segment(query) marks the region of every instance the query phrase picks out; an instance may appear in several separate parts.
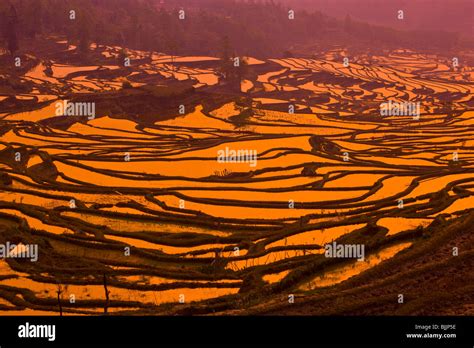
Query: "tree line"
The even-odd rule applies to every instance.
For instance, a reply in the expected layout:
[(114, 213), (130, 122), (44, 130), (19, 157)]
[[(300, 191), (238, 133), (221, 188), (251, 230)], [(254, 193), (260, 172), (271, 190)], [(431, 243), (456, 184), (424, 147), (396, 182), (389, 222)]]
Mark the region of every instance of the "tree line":
[[(56, 35), (65, 36), (69, 42), (76, 44), (81, 51), (87, 51), (90, 43), (94, 42), (100, 45), (113, 45), (148, 51), (163, 52), (178, 55), (220, 55), (224, 36), (228, 38), (235, 55), (250, 55), (261, 58), (282, 56), (303, 45), (315, 43), (328, 46), (337, 45), (357, 44), (361, 45), (398, 46), (422, 45), (427, 40), (422, 40), (423, 36), (367, 24), (349, 20), (338, 20), (316, 11), (298, 10), (291, 19), (290, 9), (277, 1), (269, 0), (258, 1), (254, 0), (182, 0), (183, 7), (177, 7), (175, 1), (163, 0), (5, 0), (0, 5), (0, 19), (2, 34), (1, 46), (11, 53), (18, 50), (23, 38), (34, 38), (38, 36)], [(441, 40), (441, 44), (452, 45), (457, 43), (457, 37), (444, 34), (444, 36), (432, 35), (433, 40)]]

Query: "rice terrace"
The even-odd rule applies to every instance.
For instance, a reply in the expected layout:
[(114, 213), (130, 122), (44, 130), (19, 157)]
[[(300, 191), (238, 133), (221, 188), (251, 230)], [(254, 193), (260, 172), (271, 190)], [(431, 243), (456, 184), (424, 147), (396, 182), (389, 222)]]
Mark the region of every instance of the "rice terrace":
[(474, 315), (474, 33), (457, 26), (462, 36), (402, 26), (398, 7), (390, 14), (398, 27), (325, 13), (296, 1), (182, 1), (177, 5), (171, 1), (8, 1), (0, 3), (2, 34), (0, 45), (0, 311), (1, 315), (409, 315)]

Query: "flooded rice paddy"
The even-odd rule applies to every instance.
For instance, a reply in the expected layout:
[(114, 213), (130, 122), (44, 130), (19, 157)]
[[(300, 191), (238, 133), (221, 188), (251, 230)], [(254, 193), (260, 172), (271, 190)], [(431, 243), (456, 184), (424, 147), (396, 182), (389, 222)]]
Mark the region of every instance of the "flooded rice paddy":
[[(338, 285), (416, 246), (422, 233), (441, 218), (450, 220), (474, 209), (474, 112), (472, 108), (474, 85), (446, 68), (437, 59), (404, 50), (380, 57), (361, 57), (347, 68), (335, 60), (297, 58), (262, 60), (248, 57), (250, 71), (235, 99), (208, 104), (203, 94), (202, 102), (191, 105), (186, 112), (162, 120), (157, 109), (153, 122), (102, 114), (65, 125), (51, 121), (61, 91), (82, 94), (120, 89), (124, 77), (139, 85), (148, 81), (190, 81), (198, 92), (217, 93), (219, 84), (218, 59), (211, 57), (176, 57), (154, 54), (144, 63), (144, 52), (129, 51), (140, 63), (124, 72), (113, 61), (120, 51), (119, 47), (103, 47), (103, 66), (77, 66), (43, 61), (22, 77), (36, 85), (36, 91), (25, 96), (43, 96), (44, 105), (29, 111), (6, 110), (0, 121), (0, 212), (1, 244), (10, 241), (39, 244), (39, 262), (7, 258), (0, 263), (0, 311), (5, 314), (98, 314), (107, 311), (113, 313), (171, 313), (177, 308), (204, 314), (233, 308), (245, 294), (303, 292)], [(365, 261), (329, 260), (324, 256), (324, 245), (334, 241), (365, 244)], [(381, 117), (378, 106), (389, 99), (421, 102), (420, 120), (405, 116)], [(255, 167), (248, 162), (218, 162), (218, 152), (227, 148), (231, 150), (251, 150), (257, 153)], [(308, 265), (319, 265), (307, 272)]]

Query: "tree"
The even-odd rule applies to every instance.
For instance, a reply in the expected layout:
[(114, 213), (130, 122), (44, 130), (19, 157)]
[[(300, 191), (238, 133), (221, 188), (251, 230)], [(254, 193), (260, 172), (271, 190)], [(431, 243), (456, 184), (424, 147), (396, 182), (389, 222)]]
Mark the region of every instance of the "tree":
[(125, 60), (127, 57), (126, 53), (124, 48), (122, 48), (119, 53), (117, 58), (118, 64), (119, 67), (123, 67), (125, 64)]
[(11, 55), (15, 55), (14, 54), (19, 48), (17, 33), (16, 27), (18, 22), (17, 13), (15, 7), (11, 5), (9, 14), (6, 25), (6, 37), (8, 46), (8, 50), (9, 50)]
[(42, 2), (39, 0), (37, 0), (26, 6), (24, 11), (23, 18), (26, 24), (22, 25), (25, 29), (26, 35), (30, 38), (35, 38), (37, 34), (41, 34), (43, 25), (43, 11)]
[(239, 83), (241, 83), (245, 78), (247, 74), (248, 70), (248, 61), (247, 57), (241, 57), (239, 58), (240, 62), (239, 66), (237, 68), (237, 72), (236, 72), (238, 79)]
[(96, 43), (96, 49), (100, 49), (101, 43), (102, 42), (107, 42), (108, 37), (108, 33), (106, 32), (106, 28), (103, 22), (102, 21), (98, 21), (95, 26), (94, 39), (94, 40)]
[(178, 45), (175, 39), (171, 37), (170, 36), (167, 40), (166, 46), (168, 50), (171, 57), (171, 69), (174, 70), (174, 61)]
[(88, 53), (90, 45), (90, 24), (84, 12), (80, 12), (79, 23), (79, 40), (78, 51), (84, 55)]
[(222, 40), (221, 49), (221, 56), (220, 69), (219, 69), (224, 79), (229, 79), (232, 73), (232, 63), (229, 51), (230, 51), (230, 48), (229, 39), (226, 35)]
[(9, 50), (11, 55), (13, 56), (18, 49), (19, 49), (17, 37), (15, 28), (12, 26), (8, 29), (7, 36), (8, 46), (8, 50)]
[(81, 31), (79, 41), (79, 52), (83, 54), (87, 54), (89, 50), (90, 43), (89, 34), (87, 29), (85, 29)]

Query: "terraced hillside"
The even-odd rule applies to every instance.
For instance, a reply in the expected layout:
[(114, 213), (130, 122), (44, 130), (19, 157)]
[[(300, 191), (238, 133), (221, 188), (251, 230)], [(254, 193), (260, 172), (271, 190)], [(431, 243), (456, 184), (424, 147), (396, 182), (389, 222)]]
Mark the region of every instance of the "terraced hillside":
[[(163, 314), (473, 314), (474, 126), (473, 67), (453, 68), (449, 59), (400, 49), (380, 56), (361, 55), (344, 64), (345, 50), (322, 52), (314, 57), (259, 60), (245, 56), (246, 70), (236, 87), (224, 82), (217, 57), (180, 57), (128, 50), (131, 67), (119, 67), (116, 62), (122, 51), (120, 47), (94, 46), (96, 65), (83, 66), (64, 61), (31, 57), (18, 79), (25, 92), (20, 94), (3, 89), (0, 98), (0, 241), (39, 245), (38, 262), (11, 257), (0, 260), (0, 309), (2, 314)], [(365, 260), (325, 258), (324, 245), (332, 242), (364, 244)], [(420, 116), (380, 116), (380, 105), (389, 101), (420, 103)], [(96, 117), (57, 115), (57, 102), (95, 102)], [(240, 161), (218, 161), (219, 152), (236, 150), (257, 156)], [(65, 56), (75, 49), (60, 41)], [(398, 294), (405, 294), (405, 304), (398, 304)]]

